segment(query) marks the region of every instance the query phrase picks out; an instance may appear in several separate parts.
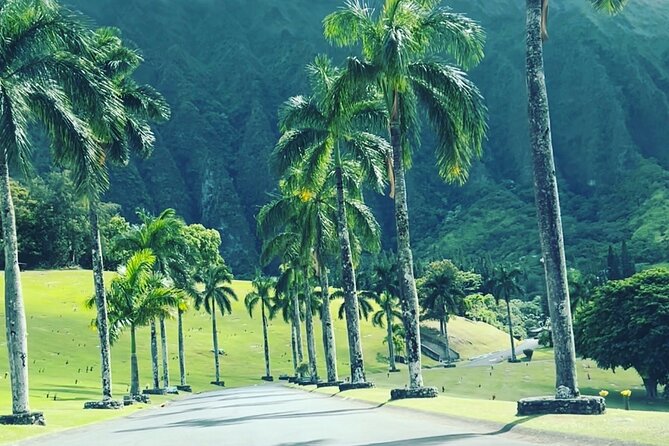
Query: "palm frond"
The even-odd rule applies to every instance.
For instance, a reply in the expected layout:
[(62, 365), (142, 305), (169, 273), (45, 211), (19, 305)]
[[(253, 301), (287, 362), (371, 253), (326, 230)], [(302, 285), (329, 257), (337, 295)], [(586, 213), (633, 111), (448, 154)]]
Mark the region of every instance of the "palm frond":
[(621, 12), (627, 4), (629, 0), (589, 0), (592, 5), (596, 10), (605, 12), (611, 14), (616, 14)]

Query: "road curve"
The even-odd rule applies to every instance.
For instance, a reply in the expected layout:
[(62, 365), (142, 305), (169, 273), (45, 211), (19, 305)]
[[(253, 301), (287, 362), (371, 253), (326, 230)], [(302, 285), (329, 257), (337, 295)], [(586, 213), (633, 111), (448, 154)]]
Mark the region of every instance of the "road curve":
[(407, 445), (414, 446), (437, 445), (529, 445), (545, 443), (537, 439), (525, 437), (510, 431), (512, 426), (497, 430), (488, 426), (392, 407), (377, 406), (276, 385), (265, 385), (199, 394), (158, 408), (141, 411), (124, 418), (18, 443), (22, 446), (194, 446), (198, 445), (253, 446), (323, 446), (338, 445), (383, 446)]

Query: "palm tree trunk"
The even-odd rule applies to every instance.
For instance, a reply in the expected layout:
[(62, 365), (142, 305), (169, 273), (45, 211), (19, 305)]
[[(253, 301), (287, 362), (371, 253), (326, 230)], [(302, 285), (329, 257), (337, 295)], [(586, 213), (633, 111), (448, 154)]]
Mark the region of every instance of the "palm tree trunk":
[(216, 383), (220, 382), (220, 374), (219, 351), (218, 338), (217, 331), (216, 308), (216, 303), (214, 299), (212, 299), (211, 311), (212, 319), (212, 329), (213, 343), (215, 366), (215, 379)]
[(178, 309), (178, 351), (179, 357), (180, 379), (180, 386), (186, 386), (186, 370), (185, 351), (184, 344), (183, 321), (183, 311), (180, 309)]
[(29, 403), (28, 354), (26, 319), (20, 277), (15, 213), (10, 186), (10, 180), (5, 150), (0, 150), (0, 173), (1, 179), (0, 204), (2, 208), (2, 225), (5, 254), (5, 307), (6, 331), (12, 398), (12, 408), (13, 414), (22, 414), (30, 412)]
[(327, 268), (323, 268), (320, 275), (321, 283), (322, 302), (321, 309), (321, 317), (323, 341), (327, 376), (328, 382), (332, 383), (338, 381), (337, 361), (335, 339), (333, 324), (330, 309), (330, 302), (328, 276)]
[(351, 375), (351, 383), (364, 383), (366, 380), (364, 366), (359, 317), (359, 307), (349, 234), (345, 204), (341, 158), (338, 146), (335, 153), (335, 168), (337, 197), (337, 227), (340, 244), (342, 267), (342, 280), (344, 295), (344, 303), (346, 316)]
[(505, 299), (506, 302), (509, 331), (511, 347), (511, 359), (514, 363), (517, 359), (516, 356), (515, 345), (511, 315), (510, 305), (510, 301), (507, 299)]
[(560, 207), (551, 136), (549, 109), (543, 61), (543, 48), (541, 38), (541, 14), (542, 0), (527, 0), (527, 68), (528, 108), (531, 146), (533, 157), (535, 199), (536, 203), (542, 252), (548, 291), (549, 309), (553, 334), (556, 371), (556, 387), (567, 387), (573, 396), (579, 395), (576, 371), (576, 363), (573, 332), (569, 296)]
[(137, 356), (136, 347), (136, 328), (133, 323), (131, 326), (131, 356), (130, 360), (131, 364), (131, 380), (130, 395), (140, 395), (139, 382), (139, 376)]
[(400, 298), (402, 302), (402, 317), (405, 330), (406, 342), (407, 363), (409, 372), (409, 388), (415, 388), (423, 387), (423, 379), (421, 369), (421, 345), (419, 323), (419, 305), (413, 269), (413, 260), (410, 242), (409, 222), (405, 176), (403, 164), (403, 153), (401, 141), (400, 119), (398, 107), (399, 95), (395, 92), (394, 104), (390, 128), (391, 144), (393, 151), (393, 171), (395, 179), (395, 216), (397, 232), (399, 277), (400, 287)]
[(446, 331), (444, 317), (443, 317), (439, 319), (440, 329), (440, 334), (442, 337), (446, 337)]
[(395, 348), (393, 340), (392, 317), (390, 313), (386, 310), (387, 334), (387, 339), (389, 354), (389, 371), (395, 371), (397, 370), (395, 358)]
[(294, 373), (296, 377), (298, 375), (297, 370), (299, 365), (297, 353), (297, 345), (296, 328), (293, 319), (291, 322), (291, 346), (292, 356), (294, 368)]
[(265, 376), (269, 378), (271, 376), (270, 365), (270, 357), (268, 337), (268, 323), (265, 310), (265, 301), (261, 299), (261, 309), (262, 323), (263, 333), (264, 353), (266, 373)]
[(303, 350), (303, 345), (301, 327), (301, 321), (299, 307), (299, 298), (297, 290), (293, 290), (293, 296), (292, 294), (293, 304), (292, 308), (293, 312), (292, 319), (293, 317), (293, 325), (295, 329), (296, 343), (296, 349), (298, 360), (298, 366), (303, 363), (304, 359)]
[(304, 284), (305, 286), (306, 314), (305, 320), (306, 326), (307, 344), (307, 348), (309, 364), (310, 377), (312, 382), (318, 381), (318, 376), (316, 360), (316, 355), (314, 333), (313, 316), (312, 312), (311, 291), (308, 278), (305, 276)]
[(150, 323), (150, 337), (151, 351), (152, 363), (153, 385), (153, 389), (159, 389), (160, 385), (159, 378), (158, 351), (157, 342), (156, 326), (155, 319), (152, 319)]
[(443, 320), (444, 337), (446, 350), (446, 357), (447, 363), (451, 363), (452, 361), (450, 346), (450, 344), (448, 336), (448, 316), (446, 316)]
[(97, 200), (91, 200), (89, 211), (89, 218), (91, 229), (91, 233), (92, 247), (91, 251), (95, 294), (95, 300), (97, 312), (97, 329), (99, 337), (101, 360), (101, 372), (103, 401), (112, 399), (111, 357), (110, 348), (108, 314), (103, 273), (104, 269), (100, 235), (97, 210)]
[(162, 352), (163, 381), (163, 387), (165, 388), (169, 387), (169, 372), (168, 357), (166, 333), (165, 321), (163, 317), (162, 316), (159, 321), (160, 323), (161, 348)]

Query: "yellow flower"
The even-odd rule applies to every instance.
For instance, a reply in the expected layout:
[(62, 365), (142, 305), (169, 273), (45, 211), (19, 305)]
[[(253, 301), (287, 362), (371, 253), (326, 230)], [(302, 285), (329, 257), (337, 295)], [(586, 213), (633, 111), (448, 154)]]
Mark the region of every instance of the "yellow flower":
[(630, 397), (632, 392), (628, 389), (629, 390), (624, 390), (619, 393), (624, 397), (628, 398)]
[(314, 196), (314, 193), (306, 189), (304, 189), (300, 191), (299, 195), (298, 195), (301, 200), (301, 201), (306, 202), (310, 201)]
[(609, 392), (606, 390), (601, 390), (599, 393), (600, 396), (604, 398), (608, 396)]

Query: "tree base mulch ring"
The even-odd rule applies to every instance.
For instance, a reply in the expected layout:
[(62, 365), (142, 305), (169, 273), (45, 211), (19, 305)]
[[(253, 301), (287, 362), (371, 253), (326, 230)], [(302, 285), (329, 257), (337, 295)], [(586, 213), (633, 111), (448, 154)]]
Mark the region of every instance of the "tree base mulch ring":
[(296, 384), (303, 386), (316, 385), (320, 382), (322, 381), (318, 380), (314, 380), (310, 378), (301, 378), (296, 381)]
[(180, 391), (192, 393), (192, 387), (189, 385), (177, 385), (176, 387), (178, 391)]
[(410, 388), (406, 389), (404, 388), (391, 390), (391, 400), (409, 399), (430, 398), (434, 398), (438, 396), (438, 392), (437, 388), (433, 387), (419, 387), (417, 388)]
[(94, 401), (84, 402), (84, 409), (105, 410), (115, 410), (120, 409), (124, 407), (124, 402), (116, 400), (108, 399), (110, 400)]
[(534, 415), (557, 414), (592, 415), (597, 415), (604, 414), (606, 410), (605, 398), (593, 396), (584, 396), (573, 398), (559, 399), (553, 396), (547, 397), (533, 397), (521, 399), (517, 403), (517, 416), (523, 416)]
[(447, 368), (455, 368), (456, 366), (456, 364), (452, 363), (447, 363), (442, 365), (444, 366), (442, 367)]
[(292, 377), (288, 377), (287, 379), (289, 383), (298, 383), (296, 382), (300, 379), (299, 377), (291, 376)]
[(372, 382), (366, 381), (368, 382), (348, 383), (346, 382), (339, 385), (339, 388), (340, 392), (349, 391), (347, 390), (366, 389), (373, 388), (374, 384)]
[(283, 374), (279, 376), (279, 380), (285, 381), (289, 381), (291, 377), (291, 376)]
[(167, 394), (167, 390), (163, 388), (156, 388), (152, 389), (144, 389), (142, 392), (143, 395), (163, 395)]
[(269, 382), (273, 382), (274, 381), (274, 377), (270, 375), (271, 376), (263, 376), (262, 375), (261, 380)]
[(398, 373), (402, 370), (398, 369), (391, 369), (387, 371), (390, 373)]
[(14, 414), (12, 415), (0, 416), (0, 425), (30, 425), (45, 426), (46, 422), (44, 418), (43, 412), (25, 412), (27, 413)]
[(341, 381), (334, 381), (332, 382), (320, 382), (316, 384), (317, 388), (334, 387), (338, 387), (345, 382)]
[(224, 381), (211, 381), (210, 384), (221, 387), (225, 387), (225, 385)]
[(508, 359), (507, 362), (510, 363), (520, 363), (523, 361), (519, 359), (512, 360), (514, 359)]

